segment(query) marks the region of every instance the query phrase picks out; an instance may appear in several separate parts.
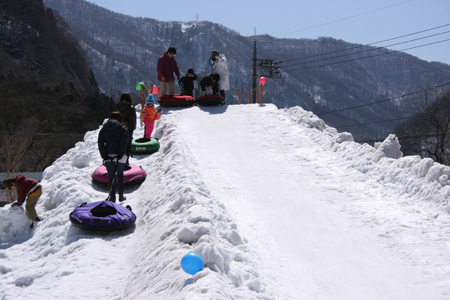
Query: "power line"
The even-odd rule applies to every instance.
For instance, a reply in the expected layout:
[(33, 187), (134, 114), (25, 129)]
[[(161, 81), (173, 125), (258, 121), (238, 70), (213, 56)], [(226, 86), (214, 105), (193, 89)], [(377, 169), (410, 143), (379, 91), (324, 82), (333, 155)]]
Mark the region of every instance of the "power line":
[(371, 58), (384, 55), (402, 52), (408, 50), (414, 49), (427, 46), (444, 42), (450, 41), (450, 37), (449, 39), (441, 40), (442, 41), (433, 42), (421, 45), (403, 49), (399, 50), (394, 50), (379, 54), (358, 58), (327, 64), (325, 64), (314, 66), (289, 70), (283, 70), (292, 72), (293, 71), (306, 70), (314, 68), (321, 67), (329, 66), (344, 63), (351, 62), (359, 60)]
[[(395, 136), (399, 139), (417, 138), (426, 137), (432, 137), (445, 135), (450, 134), (450, 132), (446, 132), (442, 133), (426, 134), (422, 134), (407, 136)], [(372, 139), (374, 140), (370, 140), (356, 141), (354, 141), (360, 143), (364, 143), (377, 142), (384, 141), (384, 139)]]
[(409, 40), (380, 47), (378, 47), (361, 51), (358, 52), (354, 52), (337, 56), (320, 59), (316, 60), (298, 63), (287, 66), (285, 67), (291, 67), (297, 65), (307, 64), (311, 63), (318, 62), (335, 59), (343, 57), (350, 56), (367, 52), (375, 51), (379, 50), (384, 49), (387, 47), (395, 46), (420, 40), (444, 34), (449, 33), (450, 31), (446, 31), (444, 32), (443, 32), (427, 36)]
[(338, 126), (334, 128), (338, 129), (352, 127), (363, 126), (375, 124), (391, 122), (395, 121), (399, 121), (412, 118), (415, 118), (415, 116), (411, 116), (413, 117), (405, 117), (393, 119), (377, 121), (373, 122), (368, 122), (351, 125)]
[(332, 113), (344, 111), (363, 107), (381, 103), (390, 101), (418, 94), (431, 90), (438, 88), (441, 88), (445, 86), (450, 85), (450, 82), (442, 84), (441, 84), (437, 86), (429, 88), (419, 91), (417, 91), (399, 96), (393, 97), (386, 99), (374, 102), (359, 105), (351, 107), (340, 109), (335, 110), (317, 114), (315, 115), (320, 116)]
[(356, 49), (381, 43), (398, 39), (414, 35), (441, 28), (445, 27), (450, 26), (450, 24), (446, 24), (439, 26), (412, 33), (400, 36), (387, 39), (363, 45), (354, 46), (349, 48), (322, 53), (317, 54), (308, 56), (281, 61), (280, 63), (283, 63), (297, 60), (301, 60), (309, 58), (331, 54), (337, 53), (350, 50)]
[(406, 3), (414, 1), (412, 0), (407, 0), (409, 1), (405, 1), (388, 6), (384, 7), (374, 10), (362, 13), (348, 17), (333, 21), (309, 27), (294, 31), (278, 35), (277, 37), (299, 32), (304, 31), (315, 28), (327, 25), (332, 24), (346, 20), (361, 16), (368, 14), (386, 9)]

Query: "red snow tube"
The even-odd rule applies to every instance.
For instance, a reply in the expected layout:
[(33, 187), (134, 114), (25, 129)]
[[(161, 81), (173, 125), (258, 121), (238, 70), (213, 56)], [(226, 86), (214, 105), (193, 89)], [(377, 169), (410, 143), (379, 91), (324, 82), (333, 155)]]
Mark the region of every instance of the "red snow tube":
[(218, 95), (205, 95), (196, 98), (196, 104), (203, 106), (224, 105), (225, 103), (225, 102), (224, 98)]
[(195, 100), (192, 96), (180, 95), (175, 95), (171, 96), (171, 97), (166, 95), (159, 98), (158, 102), (160, 106), (167, 107), (183, 107), (190, 106), (194, 105)]
[[(146, 176), (146, 172), (140, 167), (135, 165), (125, 165), (124, 176), (124, 185), (128, 186), (141, 183), (145, 180)], [(104, 164), (94, 170), (92, 176), (92, 180), (96, 183), (102, 185), (108, 185), (108, 173)]]

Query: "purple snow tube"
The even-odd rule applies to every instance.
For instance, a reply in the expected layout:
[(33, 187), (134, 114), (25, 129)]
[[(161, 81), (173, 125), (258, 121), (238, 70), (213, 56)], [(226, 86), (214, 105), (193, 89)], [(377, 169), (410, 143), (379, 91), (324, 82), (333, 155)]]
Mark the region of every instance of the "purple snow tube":
[(98, 202), (86, 203), (86, 202), (77, 207), (70, 214), (69, 218), (73, 225), (83, 229), (97, 231), (112, 231), (124, 229), (134, 225), (136, 219), (136, 215), (132, 211), (129, 205), (125, 207), (110, 201), (96, 201)]

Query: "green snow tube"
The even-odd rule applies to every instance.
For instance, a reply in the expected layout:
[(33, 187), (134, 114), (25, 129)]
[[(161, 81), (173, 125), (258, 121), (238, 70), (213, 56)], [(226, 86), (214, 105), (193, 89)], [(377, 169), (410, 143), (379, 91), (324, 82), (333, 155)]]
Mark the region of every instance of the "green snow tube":
[(152, 138), (139, 138), (137, 139), (133, 139), (132, 141), (131, 148), (131, 152), (134, 154), (150, 154), (158, 151), (160, 147), (160, 143), (159, 143), (158, 139)]

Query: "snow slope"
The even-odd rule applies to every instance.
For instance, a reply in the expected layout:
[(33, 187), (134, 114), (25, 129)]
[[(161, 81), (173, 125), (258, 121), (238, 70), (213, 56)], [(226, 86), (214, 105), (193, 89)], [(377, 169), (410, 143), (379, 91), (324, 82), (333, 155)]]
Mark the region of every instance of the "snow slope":
[[(131, 163), (142, 166), (147, 172), (147, 179), (142, 185), (127, 190), (127, 202), (138, 217), (135, 228), (122, 232), (106, 234), (87, 233), (69, 224), (68, 215), (80, 203), (106, 199), (106, 190), (91, 183), (90, 175), (101, 163), (96, 144), (98, 131), (88, 132), (84, 140), (46, 169), (42, 183), (45, 190), (36, 208), (44, 220), (32, 230), (21, 208), (0, 207), (0, 299), (309, 299), (450, 299), (450, 220), (449, 216), (450, 168), (419, 157), (402, 157), (397, 141), (391, 136), (375, 147), (353, 143), (351, 135), (337, 132), (311, 113), (299, 108), (280, 110), (272, 105), (232, 105), (219, 107), (200, 107), (166, 110), (155, 128), (155, 136), (161, 138), (161, 150), (153, 155), (132, 157)], [(181, 257), (190, 251), (199, 254), (205, 262), (205, 269), (193, 276), (184, 273), (180, 266)], [(143, 132), (139, 127), (134, 136), (142, 136)]]

